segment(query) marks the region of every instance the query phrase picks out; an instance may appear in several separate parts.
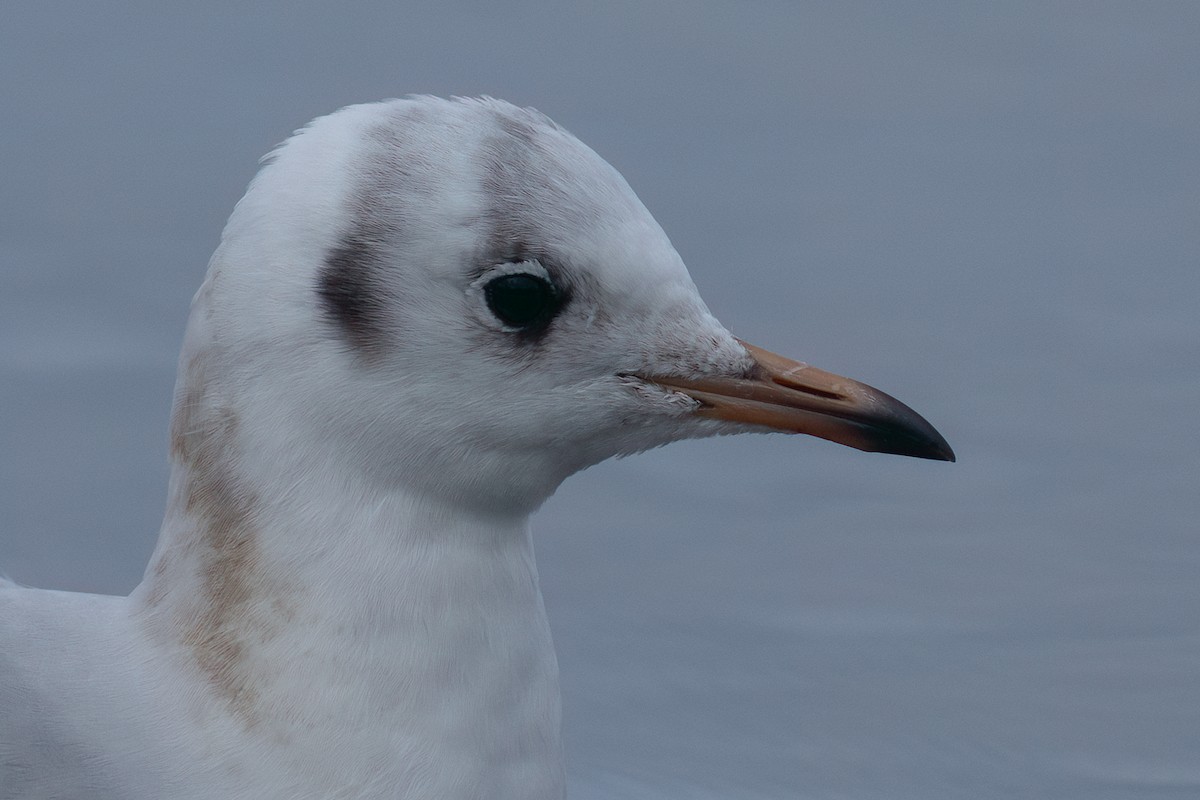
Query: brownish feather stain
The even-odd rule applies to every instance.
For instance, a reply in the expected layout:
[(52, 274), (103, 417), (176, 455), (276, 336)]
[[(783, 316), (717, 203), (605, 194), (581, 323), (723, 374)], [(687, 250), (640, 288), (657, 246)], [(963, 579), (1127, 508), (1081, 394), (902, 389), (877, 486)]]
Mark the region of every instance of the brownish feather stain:
[[(188, 469), (185, 489), (185, 510), (194, 527), (185, 552), (198, 569), (201, 591), (199, 607), (184, 608), (182, 640), (213, 687), (249, 726), (254, 726), (258, 693), (256, 677), (247, 663), (247, 646), (251, 638), (261, 641), (269, 636), (270, 621), (251, 603), (266, 587), (255, 579), (260, 556), (253, 517), (258, 498), (236, 478), (238, 416), (233, 409), (214, 404), (206, 389), (203, 358), (194, 358), (188, 365), (186, 387), (175, 410), (171, 428), (171, 456)], [(165, 554), (153, 568), (157, 575), (170, 567)], [(148, 602), (157, 601), (153, 589)]]

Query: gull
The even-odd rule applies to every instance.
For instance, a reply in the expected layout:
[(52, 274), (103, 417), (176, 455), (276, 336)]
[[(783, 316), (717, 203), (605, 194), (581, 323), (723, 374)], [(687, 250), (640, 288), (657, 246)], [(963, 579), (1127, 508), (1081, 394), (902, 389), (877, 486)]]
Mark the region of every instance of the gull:
[(528, 519), (566, 477), (597, 462), (688, 438), (771, 430), (810, 434), (859, 449), (953, 461), (946, 441), (918, 414), (878, 390), (739, 341), (711, 315), (665, 234), (617, 171), (545, 115), (492, 99), (410, 98), (348, 107), (311, 123), (270, 154), (229, 220), (192, 306), (179, 363), (170, 432), (171, 477), (164, 523), (143, 580), (127, 598), (42, 590), (0, 581), (0, 797), (98, 800), (560, 798), (565, 794), (557, 663), (538, 582)]

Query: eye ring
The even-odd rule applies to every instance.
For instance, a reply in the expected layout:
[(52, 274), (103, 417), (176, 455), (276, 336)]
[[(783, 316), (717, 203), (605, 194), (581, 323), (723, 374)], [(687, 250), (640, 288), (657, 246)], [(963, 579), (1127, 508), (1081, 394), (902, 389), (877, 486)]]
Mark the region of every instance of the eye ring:
[(496, 276), (482, 286), (485, 300), (490, 311), (504, 325), (522, 331), (534, 331), (545, 327), (557, 312), (561, 304), (560, 293), (551, 281), (541, 276), (525, 272), (516, 272)]

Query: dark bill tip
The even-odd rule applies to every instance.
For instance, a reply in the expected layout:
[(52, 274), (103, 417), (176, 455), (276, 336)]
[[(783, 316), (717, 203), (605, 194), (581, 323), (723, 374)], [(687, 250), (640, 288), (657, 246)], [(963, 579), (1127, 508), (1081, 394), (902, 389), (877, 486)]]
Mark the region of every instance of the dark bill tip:
[(863, 441), (870, 446), (859, 448), (870, 451), (941, 461), (956, 462), (956, 456), (945, 438), (925, 419), (902, 402), (874, 388), (859, 384), (865, 393), (872, 396), (870, 406), (859, 414), (848, 414), (845, 421), (862, 426)]

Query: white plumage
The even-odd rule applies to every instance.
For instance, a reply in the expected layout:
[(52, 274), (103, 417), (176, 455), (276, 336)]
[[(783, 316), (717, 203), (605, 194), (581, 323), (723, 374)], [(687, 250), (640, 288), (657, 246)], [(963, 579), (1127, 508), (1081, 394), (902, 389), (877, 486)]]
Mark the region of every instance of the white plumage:
[(603, 459), (689, 437), (770, 427), (817, 434), (863, 448), (949, 459), (949, 448), (921, 418), (878, 392), (739, 343), (710, 315), (666, 236), (620, 176), (593, 152), (538, 113), (496, 101), (415, 98), (347, 108), (313, 123), (275, 151), (232, 215), (193, 307), (182, 352), (172, 422), (172, 477), (161, 537), (141, 585), (126, 599), (0, 585), (0, 797), (144, 800), (199, 798), (558, 798), (564, 794), (557, 671), (529, 536), (528, 516), (572, 473)]

